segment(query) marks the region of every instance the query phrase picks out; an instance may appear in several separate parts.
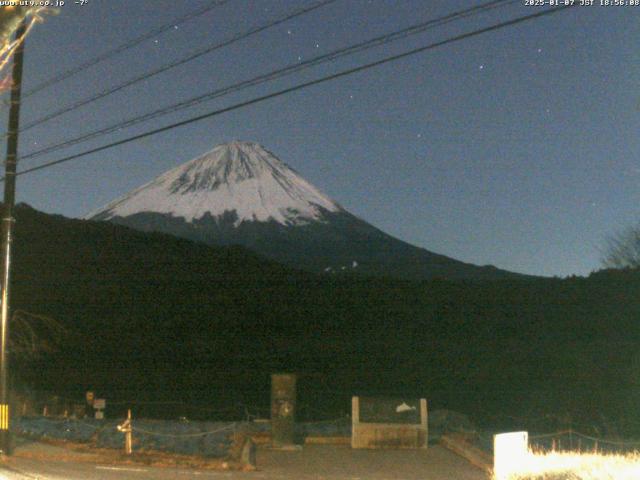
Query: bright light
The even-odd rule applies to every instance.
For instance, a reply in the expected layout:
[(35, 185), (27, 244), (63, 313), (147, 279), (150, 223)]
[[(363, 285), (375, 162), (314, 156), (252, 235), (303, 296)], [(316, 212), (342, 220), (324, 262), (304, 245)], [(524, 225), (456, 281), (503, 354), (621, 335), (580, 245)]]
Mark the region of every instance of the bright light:
[(640, 480), (640, 451), (624, 455), (604, 454), (581, 452), (536, 452), (528, 449), (528, 432), (514, 432), (494, 435), (494, 480), (522, 480), (552, 478), (569, 478), (579, 480)]
[(640, 452), (624, 455), (612, 455), (578, 452), (556, 452), (540, 453), (530, 452), (526, 462), (522, 465), (507, 478), (511, 480), (520, 480), (546, 478), (573, 478), (583, 480), (636, 480), (640, 478)]
[(529, 456), (528, 443), (528, 434), (525, 430), (521, 432), (517, 432), (498, 434), (494, 435), (494, 478), (497, 480), (506, 480), (512, 477), (512, 472), (518, 472), (527, 461)]
[[(32, 7), (25, 10), (23, 14), (17, 13), (14, 15), (3, 19), (4, 23), (1, 27), (4, 29), (3, 33), (3, 37), (0, 41), (0, 74), (8, 63), (13, 54), (26, 37), (36, 22), (42, 22), (42, 18), (41, 14), (45, 11), (45, 7)], [(27, 29), (24, 35), (19, 38), (12, 40), (11, 38), (13, 34), (18, 27), (23, 16), (28, 17), (27, 25)], [(5, 11), (13, 11), (15, 7), (5, 7)]]

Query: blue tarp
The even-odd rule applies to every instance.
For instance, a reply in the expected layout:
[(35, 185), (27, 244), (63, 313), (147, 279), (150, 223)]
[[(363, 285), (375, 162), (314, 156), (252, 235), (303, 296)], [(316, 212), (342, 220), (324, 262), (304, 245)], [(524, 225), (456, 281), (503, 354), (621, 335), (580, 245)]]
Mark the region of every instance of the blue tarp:
[[(184, 422), (143, 420), (133, 420), (134, 450), (156, 450), (182, 454), (221, 457), (228, 456), (234, 434), (238, 429), (239, 424), (231, 422)], [(121, 449), (124, 444), (124, 434), (116, 428), (123, 421), (86, 419), (60, 419), (48, 417), (22, 417), (13, 422), (13, 429), (17, 432), (36, 438), (64, 440), (82, 443), (90, 443), (98, 447)]]
[[(234, 433), (269, 433), (271, 428), (269, 422), (217, 422), (195, 421), (134, 420), (133, 427), (134, 450), (156, 450), (182, 454), (221, 457), (228, 456), (233, 440)], [(28, 435), (34, 438), (53, 439), (92, 444), (99, 447), (122, 449), (124, 445), (124, 434), (116, 428), (123, 420), (69, 419), (50, 417), (33, 416), (16, 418), (12, 423), (12, 427), (16, 432)], [(295, 424), (300, 441), (309, 436), (329, 437), (340, 436), (351, 437), (351, 420), (347, 417), (339, 419)], [(465, 416), (445, 411), (435, 411), (429, 417), (429, 436), (431, 441), (438, 439), (441, 434), (447, 431), (465, 430), (472, 428)]]

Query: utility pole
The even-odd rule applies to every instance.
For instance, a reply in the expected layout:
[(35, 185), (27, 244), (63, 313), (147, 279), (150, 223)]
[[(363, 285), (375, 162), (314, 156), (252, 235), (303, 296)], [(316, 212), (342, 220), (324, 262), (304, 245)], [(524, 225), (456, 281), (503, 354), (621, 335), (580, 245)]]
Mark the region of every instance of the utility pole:
[[(9, 409), (8, 358), (7, 346), (9, 333), (9, 298), (12, 232), (14, 223), (13, 210), (15, 200), (19, 121), (24, 47), (24, 39), (15, 51), (13, 60), (11, 98), (7, 137), (7, 152), (5, 165), (4, 210), (2, 217), (2, 261), (3, 267), (1, 280), (0, 303), (0, 453), (7, 455), (11, 455), (11, 438), (9, 428)], [(27, 27), (26, 20), (23, 20), (16, 32), (15, 38), (19, 39), (25, 35)]]

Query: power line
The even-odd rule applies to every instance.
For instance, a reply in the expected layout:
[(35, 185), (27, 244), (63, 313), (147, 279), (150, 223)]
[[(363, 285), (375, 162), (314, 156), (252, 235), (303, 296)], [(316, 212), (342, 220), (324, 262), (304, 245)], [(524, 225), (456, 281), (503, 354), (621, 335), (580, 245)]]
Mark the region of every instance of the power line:
[(422, 33), (431, 28), (449, 23), (496, 8), (519, 2), (521, 0), (494, 0), (475, 7), (451, 13), (445, 16), (423, 22), (346, 47), (317, 56), (300, 63), (296, 63), (244, 81), (158, 109), (143, 115), (133, 117), (92, 132), (87, 133), (75, 138), (44, 147), (21, 157), (22, 160), (33, 158), (96, 138), (128, 127), (200, 104), (210, 100), (292, 74), (335, 59), (360, 52), (405, 38), (411, 35)]
[(81, 72), (136, 46), (147, 40), (174, 28), (176, 26), (203, 15), (227, 3), (231, 0), (215, 0), (203, 8), (185, 15), (177, 18), (168, 23), (147, 32), (125, 43), (91, 59), (77, 66), (63, 72), (38, 84), (23, 94), (23, 99), (48, 88)]
[(22, 127), (20, 131), (23, 132), (67, 113), (122, 90), (128, 87), (198, 58), (212, 52), (254, 35), (292, 19), (333, 3), (338, 0), (322, 0), (310, 6), (294, 10), (275, 20), (263, 25), (253, 27), (245, 32), (235, 35), (228, 40), (222, 42), (196, 51), (187, 56), (129, 80), (108, 89), (104, 90), (93, 96), (76, 102), (31, 122)]
[(17, 175), (22, 175), (47, 168), (98, 152), (122, 145), (199, 121), (278, 97), (313, 86), (350, 75), (392, 62), (445, 45), (463, 40), (485, 33), (493, 31), (559, 12), (575, 6), (576, 4), (556, 7), (496, 24), (456, 36), (402, 53), (386, 57), (380, 60), (349, 69), (327, 76), (242, 102), (179, 122), (98, 147), (94, 148), (18, 172)]

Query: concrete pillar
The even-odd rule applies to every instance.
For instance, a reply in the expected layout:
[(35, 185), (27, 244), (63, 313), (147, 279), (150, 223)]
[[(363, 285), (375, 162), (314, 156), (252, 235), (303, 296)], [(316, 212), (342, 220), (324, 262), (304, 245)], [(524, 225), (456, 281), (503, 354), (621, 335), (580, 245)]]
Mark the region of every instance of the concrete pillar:
[(272, 439), (273, 446), (277, 448), (291, 446), (295, 444), (295, 417), (296, 395), (296, 382), (297, 378), (295, 374), (288, 374), (280, 373), (271, 375), (271, 417)]

